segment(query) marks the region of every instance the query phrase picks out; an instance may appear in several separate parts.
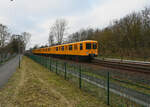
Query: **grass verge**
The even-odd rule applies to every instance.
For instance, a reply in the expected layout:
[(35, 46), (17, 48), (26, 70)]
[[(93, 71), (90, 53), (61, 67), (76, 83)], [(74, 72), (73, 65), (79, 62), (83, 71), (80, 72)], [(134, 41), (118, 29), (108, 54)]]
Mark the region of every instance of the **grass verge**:
[(50, 72), (46, 69), (40, 65), (36, 63), (30, 59), (26, 57), (23, 57), (21, 64), (21, 69), (17, 69), (17, 73), (16, 71), (13, 76), (9, 79), (8, 83), (2, 88), (0, 90), (0, 107), (17, 107), (15, 106), (22, 107), (49, 107), (108, 107), (101, 100), (101, 99), (96, 98), (81, 90), (69, 82), (65, 81), (63, 78), (58, 76), (54, 73)]

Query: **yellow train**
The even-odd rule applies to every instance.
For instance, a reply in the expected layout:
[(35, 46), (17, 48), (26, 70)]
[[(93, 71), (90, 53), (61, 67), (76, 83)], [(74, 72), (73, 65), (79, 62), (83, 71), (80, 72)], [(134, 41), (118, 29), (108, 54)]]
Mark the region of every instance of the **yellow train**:
[(93, 40), (85, 40), (87, 41), (82, 41), (78, 42), (65, 44), (59, 45), (43, 48), (36, 49), (32, 50), (32, 53), (38, 55), (44, 55), (48, 56), (61, 57), (66, 58), (80, 60), (78, 59), (83, 60), (91, 60), (92, 58), (97, 56), (98, 54), (98, 42)]

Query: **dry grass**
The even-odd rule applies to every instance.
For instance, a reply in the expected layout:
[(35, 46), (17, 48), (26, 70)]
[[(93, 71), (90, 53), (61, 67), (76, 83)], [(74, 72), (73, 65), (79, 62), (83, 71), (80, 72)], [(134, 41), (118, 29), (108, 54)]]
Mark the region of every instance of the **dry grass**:
[(50, 72), (46, 69), (40, 65), (25, 57), (24, 56), (21, 65), (21, 69), (17, 69), (17, 70), (6, 85), (1, 89), (0, 90), (0, 107), (107, 107), (101, 100), (94, 97), (85, 92), (82, 91), (69, 82), (64, 80), (63, 78), (58, 76), (54, 73)]

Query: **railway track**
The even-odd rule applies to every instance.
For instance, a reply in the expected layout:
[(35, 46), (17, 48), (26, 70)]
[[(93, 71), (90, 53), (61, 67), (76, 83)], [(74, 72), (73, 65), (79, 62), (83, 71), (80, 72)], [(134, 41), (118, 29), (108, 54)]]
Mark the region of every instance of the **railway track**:
[(121, 62), (115, 61), (108, 61), (97, 59), (95, 59), (91, 62), (97, 65), (102, 65), (100, 66), (108, 67), (112, 68), (125, 70), (137, 72), (143, 73), (150, 74), (150, 64), (146, 64), (132, 63)]
[(87, 62), (77, 62), (72, 60), (64, 59), (54, 58), (56, 59), (70, 62), (70, 63), (74, 62), (72, 63), (88, 64), (94, 65), (107, 67), (115, 69), (125, 70), (129, 71), (142, 73), (146, 74), (150, 74), (150, 63), (141, 63), (137, 62), (139, 63), (135, 62), (137, 63), (133, 62), (122, 62), (118, 61), (106, 60), (99, 59), (97, 58), (93, 59), (91, 63)]

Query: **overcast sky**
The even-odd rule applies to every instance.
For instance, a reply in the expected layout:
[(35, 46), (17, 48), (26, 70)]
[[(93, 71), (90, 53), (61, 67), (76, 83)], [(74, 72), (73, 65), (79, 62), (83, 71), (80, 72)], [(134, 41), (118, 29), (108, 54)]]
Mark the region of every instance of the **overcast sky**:
[(90, 27), (95, 28), (101, 28), (105, 27), (112, 21), (116, 19), (118, 19), (134, 11), (138, 11), (144, 9), (144, 7), (149, 6), (150, 6), (150, 0), (15, 0), (12, 2), (9, 0), (0, 0), (0, 23), (7, 25), (12, 33), (18, 33), (26, 31), (27, 32), (31, 32), (32, 36), (30, 44), (31, 47), (35, 45), (36, 44), (40, 45), (48, 43), (47, 40), (48, 40), (48, 36), (50, 25), (52, 25), (56, 19), (61, 18), (65, 18), (68, 22), (68, 34), (70, 34), (82, 28), (86, 28)]

